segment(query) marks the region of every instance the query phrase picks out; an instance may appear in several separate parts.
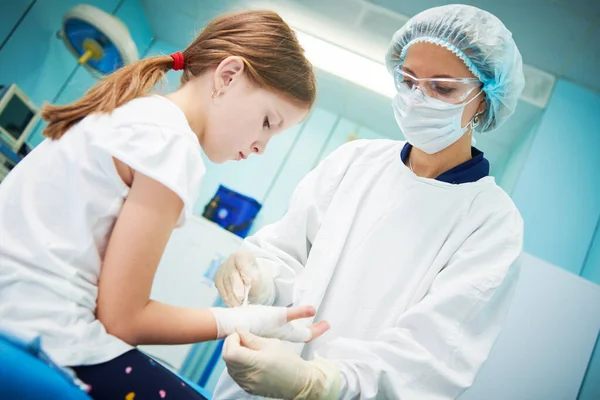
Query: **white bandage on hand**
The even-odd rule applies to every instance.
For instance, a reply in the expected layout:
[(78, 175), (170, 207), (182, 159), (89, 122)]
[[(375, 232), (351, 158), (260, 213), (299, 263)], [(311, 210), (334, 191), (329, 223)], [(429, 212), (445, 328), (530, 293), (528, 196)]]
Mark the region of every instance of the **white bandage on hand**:
[(258, 336), (269, 338), (275, 338), (292, 342), (306, 342), (312, 339), (312, 333), (308, 326), (303, 321), (297, 321), (287, 322), (287, 313), (288, 309), (284, 307), (275, 307), (251, 305), (247, 307), (225, 308), (209, 308), (216, 319), (218, 330), (218, 339), (224, 338), (235, 332), (236, 328), (243, 329)]

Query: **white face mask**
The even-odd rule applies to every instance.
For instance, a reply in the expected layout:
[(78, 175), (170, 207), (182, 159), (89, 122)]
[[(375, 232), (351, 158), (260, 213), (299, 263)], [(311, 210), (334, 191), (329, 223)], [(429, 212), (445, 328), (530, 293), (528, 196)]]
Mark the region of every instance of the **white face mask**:
[(462, 137), (473, 121), (463, 128), (461, 122), (464, 109), (471, 102), (479, 96), (480, 92), (465, 104), (449, 104), (433, 98), (425, 98), (421, 90), (412, 90), (408, 88), (401, 88), (396, 95), (392, 103), (396, 121), (408, 142), (415, 147), (429, 154), (434, 154), (448, 147)]

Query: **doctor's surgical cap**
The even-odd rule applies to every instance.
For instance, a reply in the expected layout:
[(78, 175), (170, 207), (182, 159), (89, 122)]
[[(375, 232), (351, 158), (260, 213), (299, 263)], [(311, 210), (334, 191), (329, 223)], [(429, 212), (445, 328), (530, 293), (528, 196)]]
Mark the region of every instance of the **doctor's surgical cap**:
[(396, 67), (403, 64), (408, 49), (413, 43), (426, 42), (446, 47), (462, 60), (469, 69), (483, 84), (483, 90), (486, 95), (487, 106), (477, 130), (481, 132), (488, 132), (500, 126), (514, 113), (518, 100), (524, 88), (524, 80), (522, 58), (510, 32), (497, 17), (483, 10), (468, 5), (447, 5), (426, 10), (413, 17), (399, 30), (394, 35), (386, 55), (387, 70), (393, 74)]

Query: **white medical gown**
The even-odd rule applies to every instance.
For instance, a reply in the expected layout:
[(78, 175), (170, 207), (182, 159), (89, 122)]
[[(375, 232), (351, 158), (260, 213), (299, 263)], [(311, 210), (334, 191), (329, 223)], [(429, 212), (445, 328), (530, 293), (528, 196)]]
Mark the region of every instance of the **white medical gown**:
[[(316, 320), (328, 320), (331, 325), (331, 331), (301, 349), (303, 358), (323, 357), (336, 362), (342, 372), (342, 399), (387, 399), (420, 400), (454, 399), (470, 386), (497, 338), (508, 310), (518, 277), (517, 261), (522, 249), (523, 221), (511, 200), (490, 176), (471, 183), (455, 185), (417, 176), (401, 162), (400, 153), (404, 143), (382, 140), (353, 142), (338, 149), (300, 183), (292, 199), (289, 211), (280, 221), (263, 229), (245, 242), (246, 248), (254, 252), (260, 263), (273, 267), (276, 287), (274, 305), (311, 304), (318, 309)], [(214, 400), (249, 398), (224, 371), (215, 392)]]

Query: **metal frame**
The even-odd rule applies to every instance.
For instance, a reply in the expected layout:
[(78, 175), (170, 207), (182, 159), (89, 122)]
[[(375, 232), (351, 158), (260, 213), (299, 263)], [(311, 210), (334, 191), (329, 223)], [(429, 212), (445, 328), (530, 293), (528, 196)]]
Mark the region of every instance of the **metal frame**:
[(15, 153), (18, 153), (31, 132), (32, 132), (38, 121), (40, 116), (40, 110), (14, 82), (13, 84), (8, 87), (6, 91), (0, 99), (0, 115), (4, 111), (7, 105), (12, 99), (17, 98), (23, 103), (32, 111), (33, 115), (25, 128), (21, 133), (18, 139), (15, 138), (0, 125), (0, 139), (6, 143)]

